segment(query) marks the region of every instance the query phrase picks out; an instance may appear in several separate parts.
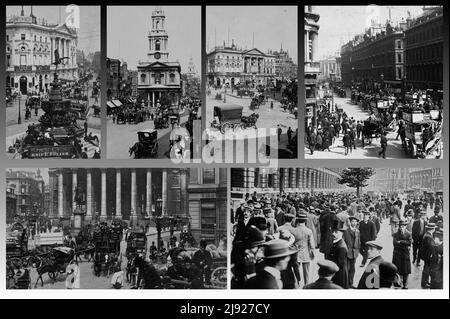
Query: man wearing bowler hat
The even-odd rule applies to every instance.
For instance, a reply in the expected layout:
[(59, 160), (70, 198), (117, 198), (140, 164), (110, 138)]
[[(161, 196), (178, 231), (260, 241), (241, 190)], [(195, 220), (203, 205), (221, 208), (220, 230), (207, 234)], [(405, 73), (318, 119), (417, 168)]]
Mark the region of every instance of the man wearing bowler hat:
[(411, 233), (405, 229), (408, 225), (408, 221), (404, 220), (400, 220), (399, 225), (399, 229), (393, 236), (393, 244), (394, 246), (392, 263), (397, 267), (398, 274), (402, 276), (403, 289), (407, 289), (408, 285), (408, 277), (411, 271), (410, 248), (412, 244), (412, 240)]
[(332, 261), (339, 267), (339, 271), (335, 274), (332, 280), (335, 284), (345, 289), (349, 289), (348, 268), (348, 249), (346, 244), (342, 237), (345, 230), (342, 222), (337, 220), (333, 223), (332, 234), (333, 238), (333, 242), (328, 259)]
[(367, 248), (365, 244), (370, 241), (372, 241), (376, 239), (376, 228), (375, 224), (371, 221), (370, 220), (370, 212), (368, 211), (364, 211), (363, 214), (363, 220), (359, 223), (359, 227), (361, 244), (360, 252), (363, 257), (362, 263), (361, 263), (360, 267), (364, 267), (367, 261), (368, 257), (367, 252)]
[(367, 255), (370, 260), (363, 274), (362, 275), (358, 284), (358, 289), (379, 289), (379, 272), (378, 268), (381, 262), (385, 262), (381, 255), (381, 251), (383, 247), (381, 243), (375, 240), (366, 242), (367, 251)]
[(318, 261), (317, 263), (319, 267), (318, 273), (320, 278), (313, 283), (304, 286), (303, 289), (341, 289), (343, 288), (333, 283), (331, 280), (335, 274), (335, 273), (339, 271), (339, 267), (333, 262), (328, 260), (324, 260), (322, 261)]
[(283, 283), (281, 279), (281, 271), (285, 270), (287, 267), (292, 254), (296, 254), (297, 250), (291, 248), (288, 241), (281, 239), (275, 239), (266, 243), (264, 250), (264, 258), (265, 265), (264, 269), (246, 282), (244, 286), (245, 289), (283, 289)]
[(349, 226), (344, 232), (343, 237), (348, 249), (347, 255), (348, 263), (348, 268), (349, 286), (353, 288), (353, 283), (355, 272), (355, 266), (357, 257), (358, 257), (361, 246), (360, 236), (360, 232), (358, 228), (359, 219), (355, 216), (349, 216)]
[(436, 225), (432, 223), (428, 223), (425, 227), (426, 231), (423, 237), (420, 253), (421, 258), (424, 262), (424, 264), (422, 272), (421, 285), (423, 289), (430, 289), (430, 280), (431, 266), (432, 256), (434, 252), (435, 248), (435, 242), (433, 236), (434, 230), (435, 232)]
[(380, 290), (381, 289), (392, 289), (394, 285), (395, 286), (398, 286), (399, 277), (398, 272), (398, 270), (395, 264), (388, 262), (382, 262), (379, 266)]

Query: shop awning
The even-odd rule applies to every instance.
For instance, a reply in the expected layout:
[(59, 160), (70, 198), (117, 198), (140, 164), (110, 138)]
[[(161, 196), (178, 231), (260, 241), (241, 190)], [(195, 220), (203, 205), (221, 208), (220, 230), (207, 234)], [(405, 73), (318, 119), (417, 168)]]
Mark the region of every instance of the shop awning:
[(107, 106), (111, 108), (115, 108), (117, 106), (115, 105), (110, 101), (108, 101), (107, 104)]
[(112, 102), (115, 106), (119, 107), (123, 105), (122, 104), (119, 100), (112, 100)]

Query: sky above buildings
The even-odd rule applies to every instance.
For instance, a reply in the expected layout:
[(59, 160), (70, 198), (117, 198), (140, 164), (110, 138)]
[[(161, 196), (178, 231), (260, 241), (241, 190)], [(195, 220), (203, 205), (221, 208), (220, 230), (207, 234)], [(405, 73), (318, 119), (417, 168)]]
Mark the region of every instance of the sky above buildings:
[(296, 64), (298, 60), (298, 56), (297, 11), (297, 7), (293, 6), (211, 6), (206, 8), (206, 44), (208, 52), (212, 50), (215, 45), (223, 45), (224, 41), (227, 45), (231, 45), (233, 39), (238, 48), (251, 49), (254, 36), (254, 46), (264, 52), (270, 49), (279, 51), (282, 44), (283, 50), (288, 50), (290, 56)]
[(385, 23), (389, 16), (389, 9), (390, 7), (391, 19), (395, 22), (401, 21), (402, 17), (406, 19), (408, 10), (413, 18), (419, 16), (422, 12), (422, 6), (378, 6), (378, 8), (371, 6), (316, 6), (316, 10), (320, 17), (318, 24), (320, 25), (318, 42), (318, 54), (319, 58), (324, 58), (340, 50), (341, 45), (346, 43), (358, 34), (364, 33), (367, 25), (372, 18), (378, 19), (380, 23)]
[[(148, 35), (151, 28), (151, 15), (155, 8), (154, 6), (131, 6), (127, 7), (115, 6), (109, 6), (107, 9), (107, 56), (110, 58), (118, 58), (128, 63), (128, 69), (137, 70), (137, 65), (139, 60), (146, 61), (149, 46)], [(166, 16), (165, 23), (166, 30), (168, 34), (168, 40), (169, 62), (180, 61), (182, 74), (186, 71), (191, 57), (199, 75), (201, 70), (201, 6), (168, 6), (162, 8)]]
[[(100, 32), (100, 6), (79, 6), (80, 26), (78, 30), (78, 49), (82, 50), (86, 53), (92, 53), (100, 50), (101, 41)], [(43, 18), (49, 24), (64, 23), (68, 14), (66, 11), (66, 6), (33, 6), (33, 15), (37, 18), (39, 23)], [(21, 15), (21, 5), (16, 6), (6, 6), (6, 13), (7, 17), (14, 15)], [(24, 15), (29, 16), (31, 12), (31, 6), (24, 6)]]

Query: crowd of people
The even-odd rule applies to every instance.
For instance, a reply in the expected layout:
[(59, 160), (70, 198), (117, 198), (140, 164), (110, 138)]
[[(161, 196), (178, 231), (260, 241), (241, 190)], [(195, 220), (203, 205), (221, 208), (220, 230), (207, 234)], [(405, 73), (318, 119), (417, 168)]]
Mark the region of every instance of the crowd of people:
[[(332, 289), (407, 288), (412, 264), (419, 266), (423, 260), (421, 283), (423, 289), (441, 289), (443, 280), (443, 238), (442, 197), (419, 197), (404, 199), (382, 195), (374, 196), (345, 193), (282, 193), (275, 195), (258, 195), (256, 192), (252, 195), (247, 194), (238, 208), (232, 212), (233, 232), (233, 247), (231, 255), (232, 289), (308, 289), (313, 288)], [(392, 239), (379, 238), (378, 234), (383, 223), (390, 223)], [(384, 260), (381, 254), (385, 245), (393, 245), (392, 260)], [(317, 281), (311, 283), (310, 276), (311, 265), (315, 260), (319, 268)], [(359, 267), (365, 268), (361, 278), (356, 278), (356, 261), (360, 254), (363, 258)], [(428, 206), (434, 211), (434, 216), (428, 218), (427, 213)], [(318, 253), (323, 254), (323, 258), (319, 258)]]
[[(387, 131), (391, 130), (397, 132), (396, 141), (400, 136), (403, 149), (407, 150), (406, 131), (407, 125), (402, 118), (403, 112), (414, 112), (429, 113), (433, 110), (437, 111), (436, 125), (432, 122), (428, 125), (424, 125), (422, 129), (422, 147), (427, 152), (428, 143), (433, 140), (435, 133), (439, 129), (442, 118), (442, 99), (435, 98), (420, 90), (409, 91), (404, 97), (397, 97), (389, 96), (386, 92), (369, 90), (366, 92), (360, 88), (352, 87), (352, 103), (361, 104), (363, 109), (370, 111), (368, 118), (364, 120), (357, 120), (350, 116), (335, 104), (328, 103), (317, 110), (316, 117), (316, 123), (310, 123), (306, 128), (306, 142), (312, 156), (315, 151), (331, 151), (330, 147), (334, 145), (336, 138), (342, 137), (342, 144), (345, 150), (345, 156), (350, 155), (357, 146), (363, 147), (369, 143), (364, 144), (363, 139), (368, 139), (370, 144), (372, 137), (380, 138), (380, 150), (377, 156), (386, 158), (386, 151), (388, 144)], [(389, 105), (380, 109), (372, 105), (373, 101), (387, 101)], [(335, 87), (335, 91), (339, 96), (346, 88)]]

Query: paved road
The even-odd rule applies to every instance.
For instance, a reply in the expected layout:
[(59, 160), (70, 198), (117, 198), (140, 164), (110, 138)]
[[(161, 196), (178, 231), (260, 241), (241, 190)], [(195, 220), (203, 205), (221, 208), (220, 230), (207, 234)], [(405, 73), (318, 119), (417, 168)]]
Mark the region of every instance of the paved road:
[[(107, 118), (107, 158), (114, 159), (127, 159), (134, 158), (134, 153), (131, 157), (129, 154), (129, 148), (133, 146), (138, 140), (137, 132), (141, 130), (150, 129), (154, 129), (154, 122), (150, 120), (136, 124), (114, 124), (111, 118)], [(169, 140), (171, 129), (171, 125), (169, 128), (156, 130), (158, 131), (158, 152), (156, 158), (169, 158), (168, 154), (169, 148)], [(188, 119), (187, 113), (185, 113), (180, 118), (180, 123), (182, 127), (184, 127)]]
[[(112, 289), (111, 280), (112, 275), (108, 278), (105, 276), (95, 276), (93, 272), (93, 262), (84, 261), (79, 262), (80, 272), (80, 289)], [(66, 289), (65, 282), (66, 276), (64, 273), (58, 275), (55, 283), (54, 284), (47, 274), (43, 275), (44, 284), (42, 287), (40, 280), (37, 289)], [(36, 269), (32, 268), (30, 273), (32, 282), (32, 289), (35, 289), (35, 285), (38, 275)], [(148, 250), (152, 241), (157, 242), (157, 235), (154, 233), (147, 235), (148, 243)], [(121, 251), (123, 255), (125, 255), (126, 247), (126, 243), (124, 239), (121, 243)], [(169, 240), (169, 232), (164, 232), (161, 237), (165, 242)], [(127, 259), (125, 256), (122, 260), (122, 270), (126, 269)], [(124, 282), (124, 285), (122, 289), (131, 289), (131, 284)], [(179, 231), (173, 234), (179, 238)]]
[[(206, 105), (207, 109), (206, 116), (206, 128), (209, 129), (213, 120), (213, 112), (214, 106), (227, 105), (238, 105), (243, 106), (243, 116), (248, 116), (255, 112), (259, 114), (259, 117), (256, 124), (258, 128), (264, 128), (268, 129), (273, 128), (277, 129), (277, 125), (280, 125), (283, 131), (278, 145), (279, 153), (279, 157), (282, 157), (281, 152), (285, 153), (286, 147), (288, 143), (287, 131), (289, 126), (294, 131), (293, 136), (298, 126), (298, 119), (295, 118), (293, 114), (288, 111), (284, 111), (281, 107), (281, 103), (270, 98), (267, 103), (260, 105), (260, 108), (254, 111), (249, 108), (251, 101), (249, 98), (239, 98), (229, 94), (226, 95), (226, 102), (215, 100), (214, 97), (220, 90), (212, 90), (212, 93), (206, 97)], [(274, 108), (270, 109), (270, 102), (274, 102)], [(221, 153), (222, 149), (217, 149), (217, 152)], [(215, 132), (217, 130), (213, 129), (211, 130)], [(238, 138), (238, 133), (235, 138)]]
[[(346, 156), (342, 140), (343, 134), (341, 133), (339, 138), (335, 138), (335, 143), (330, 147), (330, 151), (314, 151), (314, 155), (311, 155), (307, 145), (305, 142), (305, 157), (310, 159), (315, 158), (336, 158), (340, 159), (355, 158), (379, 158), (378, 153), (380, 150), (380, 139), (373, 139), (371, 145), (366, 145), (363, 149), (361, 139), (356, 139), (356, 149), (352, 149), (352, 153)], [(366, 120), (370, 114), (359, 106), (351, 103), (349, 98), (341, 98), (334, 96), (334, 102), (346, 112), (349, 117), (353, 117), (357, 121)], [(408, 157), (402, 147), (400, 137), (397, 141), (396, 138), (397, 134), (395, 130), (387, 133), (388, 145), (386, 155), (386, 159), (390, 159), (394, 158), (399, 159)]]

